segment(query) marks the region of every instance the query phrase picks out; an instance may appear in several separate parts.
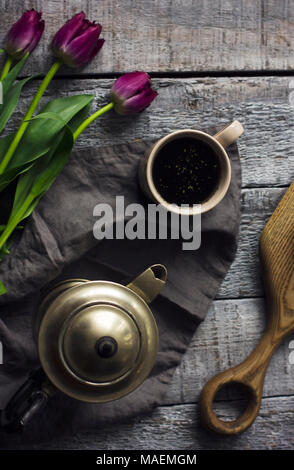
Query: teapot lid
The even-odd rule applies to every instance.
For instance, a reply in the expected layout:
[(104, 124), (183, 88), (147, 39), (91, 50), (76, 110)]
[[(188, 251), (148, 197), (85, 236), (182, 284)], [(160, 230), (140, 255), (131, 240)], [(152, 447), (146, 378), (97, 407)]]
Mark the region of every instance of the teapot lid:
[(53, 384), (59, 389), (71, 397), (87, 402), (105, 402), (120, 398), (138, 387), (151, 371), (156, 357), (158, 346), (158, 333), (155, 320), (146, 302), (136, 293), (129, 288), (116, 283), (104, 281), (81, 282), (70, 283), (69, 288), (56, 297), (48, 307), (41, 321), (38, 337), (38, 347), (42, 367)]
[(60, 351), (64, 364), (74, 374), (84, 380), (96, 383), (114, 381), (133, 368), (139, 355), (141, 342), (140, 337), (140, 330), (130, 314), (118, 307), (110, 304), (105, 303), (87, 307), (79, 312), (66, 322), (65, 328), (62, 334)]

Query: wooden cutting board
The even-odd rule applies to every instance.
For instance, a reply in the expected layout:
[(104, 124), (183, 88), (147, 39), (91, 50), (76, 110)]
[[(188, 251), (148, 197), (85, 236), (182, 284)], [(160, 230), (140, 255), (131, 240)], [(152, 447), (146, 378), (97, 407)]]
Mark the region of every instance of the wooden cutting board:
[[(253, 423), (259, 411), (262, 397), (264, 378), (270, 360), (277, 347), (285, 337), (294, 332), (294, 180), (261, 233), (260, 242), (260, 259), (267, 305), (268, 318), (266, 330), (258, 345), (245, 361), (217, 375), (208, 381), (201, 392), (199, 403), (202, 424), (208, 429), (219, 434), (233, 435), (241, 433)], [(213, 399), (220, 388), (230, 383), (241, 384), (246, 390), (248, 397), (247, 407), (243, 414), (234, 421), (222, 421), (215, 414), (213, 408)]]

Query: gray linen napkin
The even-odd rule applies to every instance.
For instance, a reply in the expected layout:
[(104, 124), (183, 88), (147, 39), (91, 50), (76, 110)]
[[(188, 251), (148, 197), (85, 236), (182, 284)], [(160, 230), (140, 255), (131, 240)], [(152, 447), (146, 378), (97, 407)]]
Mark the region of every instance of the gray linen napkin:
[[(136, 390), (126, 397), (110, 403), (97, 405), (82, 403), (59, 393), (49, 400), (47, 407), (40, 417), (31, 424), (20, 439), (33, 443), (66, 431), (95, 427), (104, 423), (116, 423), (150, 411), (161, 403), (176, 368), (179, 364), (200, 321), (204, 319), (210, 304), (234, 258), (236, 249), (240, 215), (241, 170), (237, 144), (231, 145), (228, 151), (232, 167), (232, 181), (227, 195), (219, 205), (202, 217), (202, 241), (200, 249), (193, 251), (182, 251), (181, 240), (105, 240), (98, 242), (93, 235), (93, 208), (97, 203), (106, 202), (114, 206), (116, 195), (125, 195), (126, 204), (133, 202), (147, 203), (138, 186), (137, 173), (139, 161), (153, 141), (140, 141), (116, 146), (92, 148), (74, 151), (69, 162), (27, 222), (19, 240), (14, 246), (10, 254), (0, 265), (0, 278), (9, 292), (0, 298), (0, 340), (3, 346), (3, 362), (0, 366), (0, 410), (4, 406), (14, 392), (26, 378), (30, 370), (39, 366), (37, 351), (32, 334), (32, 318), (39, 301), (41, 289), (60, 280), (70, 278), (104, 279), (119, 282), (136, 275), (153, 263), (162, 263), (168, 268), (168, 281), (162, 292), (151, 306), (159, 328), (160, 345), (156, 363), (149, 378)], [(9, 446), (14, 439), (0, 430), (0, 446)]]

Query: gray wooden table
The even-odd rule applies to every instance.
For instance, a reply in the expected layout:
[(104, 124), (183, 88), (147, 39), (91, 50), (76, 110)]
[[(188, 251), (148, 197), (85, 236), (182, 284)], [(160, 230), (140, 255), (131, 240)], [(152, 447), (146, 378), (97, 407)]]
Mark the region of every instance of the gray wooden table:
[[(9, 25), (19, 17), (24, 9), (35, 8), (42, 11), (47, 25), (44, 38), (27, 65), (24, 74), (48, 71), (48, 45), (53, 33), (69, 17), (83, 9), (91, 19), (95, 19), (103, 24), (103, 36), (106, 42), (101, 54), (85, 69), (70, 76), (71, 71), (63, 69), (46, 94), (46, 98), (76, 92), (90, 92), (95, 94), (95, 107), (105, 104), (105, 96), (117, 73), (141, 69), (151, 73), (159, 96), (148, 111), (139, 116), (134, 125), (126, 127), (123, 118), (117, 118), (110, 127), (107, 116), (89, 128), (78, 142), (79, 146), (124, 142), (145, 137), (159, 137), (172, 130), (187, 127), (221, 126), (234, 118), (242, 122), (247, 131), (239, 141), (242, 166), (242, 215), (237, 256), (220, 289), (207, 317), (198, 329), (188, 350), (175, 374), (163, 404), (152, 415), (124, 425), (88, 431), (43, 443), (33, 448), (53, 449), (294, 449), (294, 366), (290, 362), (290, 337), (281, 345), (272, 360), (266, 378), (260, 414), (253, 426), (240, 436), (228, 438), (211, 436), (199, 426), (197, 410), (198, 395), (208, 378), (244, 359), (258, 342), (265, 325), (264, 297), (259, 275), (258, 244), (260, 232), (294, 176), (294, 0), (257, 0), (246, 2), (235, 0), (147, 0), (136, 2), (129, 0), (72, 0), (47, 0), (17, 1), (0, 0), (1, 22), (0, 41)], [(239, 400), (226, 393), (217, 404), (220, 416), (228, 416)], [(34, 85), (25, 89), (22, 110), (26, 108), (37, 85), (36, 80)], [(13, 125), (20, 121), (21, 109), (14, 117)], [(22, 448), (32, 448), (23, 443)]]

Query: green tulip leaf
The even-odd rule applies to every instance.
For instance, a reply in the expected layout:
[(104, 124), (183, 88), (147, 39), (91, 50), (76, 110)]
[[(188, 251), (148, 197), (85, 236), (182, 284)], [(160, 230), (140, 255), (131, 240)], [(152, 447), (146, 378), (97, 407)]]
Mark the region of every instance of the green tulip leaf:
[[(29, 54), (26, 54), (10, 71), (5, 77), (2, 81), (3, 96), (5, 100), (5, 96), (8, 91), (13, 84), (16, 79), (24, 66), (28, 58)], [(3, 105), (4, 104), (0, 105), (3, 106)]]
[[(93, 95), (77, 95), (69, 97), (60, 98), (53, 100), (44, 106), (38, 115), (33, 118), (25, 133), (4, 173), (0, 177), (0, 191), (4, 189), (7, 185), (21, 173), (27, 170), (33, 162), (47, 154), (55, 141), (56, 137), (66, 124), (73, 126), (72, 122), (81, 123), (85, 114), (88, 110), (93, 99)], [(3, 158), (14, 136), (13, 134), (0, 138), (0, 155)], [(43, 115), (42, 120), (36, 117)], [(54, 114), (54, 119), (51, 118)]]
[(72, 131), (74, 133), (82, 123), (87, 117), (88, 114), (92, 103), (92, 101), (91, 101), (74, 116), (68, 123), (68, 125)]
[[(8, 251), (7, 243), (5, 243), (5, 244), (0, 251), (0, 262), (8, 253), (9, 255), (9, 249)], [(5, 287), (1, 281), (0, 282), (0, 295), (2, 295), (6, 293), (7, 291)], [(0, 225), (0, 234), (3, 232), (6, 226), (4, 225)]]
[(3, 98), (3, 105), (0, 109), (0, 131), (1, 133), (5, 126), (16, 107), (18, 103), (23, 86), (30, 80), (34, 77), (28, 77), (14, 84), (6, 93)]
[[(57, 137), (47, 155), (33, 163), (31, 167), (20, 177), (17, 185), (14, 203), (13, 207), (13, 211), (17, 211), (25, 199), (31, 192), (38, 200), (33, 203), (35, 208), (39, 199), (49, 188), (56, 177), (60, 172), (66, 163), (74, 145), (73, 136), (74, 132), (84, 120), (91, 103), (89, 103), (67, 124), (63, 121), (59, 115), (51, 112), (41, 113), (32, 119), (51, 119), (56, 120), (62, 123), (64, 128)], [(25, 218), (33, 211), (32, 206), (30, 206), (30, 213), (26, 213)]]
[(72, 148), (74, 144), (73, 133), (67, 125), (59, 134), (56, 139), (50, 150), (44, 158), (37, 160), (29, 170), (20, 177), (17, 185), (13, 207), (7, 224), (4, 233), (11, 235), (19, 223), (30, 215), (37, 205), (40, 199), (48, 190), (66, 163), (71, 153)]
[[(14, 180), (16, 176), (22, 173), (32, 166), (33, 163), (29, 163), (28, 165), (23, 165), (6, 170), (3, 174), (4, 175), (0, 175), (0, 192), (4, 190), (8, 185), (10, 182)], [(11, 134), (0, 138), (0, 154), (4, 155), (8, 148), (15, 134)]]
[(30, 119), (29, 121), (33, 121), (39, 119), (45, 119), (47, 118), (59, 121), (62, 126), (62, 127), (67, 125), (67, 122), (63, 120), (61, 116), (55, 113), (51, 112), (42, 112), (44, 113), (40, 113)]
[(10, 168), (33, 161), (48, 152), (56, 136), (64, 126), (64, 123), (68, 123), (76, 114), (93, 100), (93, 95), (77, 95), (69, 97), (54, 99), (44, 106), (41, 110), (39, 114), (50, 113), (57, 114), (61, 119), (51, 119), (51, 117), (44, 119), (37, 119), (32, 121), (28, 127), (13, 156), (7, 168)]
[[(73, 134), (68, 125), (56, 114), (47, 112), (36, 116), (31, 120), (42, 119), (51, 119), (61, 122), (64, 128), (59, 134), (52, 145), (50, 151), (41, 159), (39, 159), (32, 163), (31, 168), (20, 177), (17, 185), (12, 212), (18, 212), (23, 203), (30, 194), (39, 200), (39, 199), (47, 190), (63, 167), (63, 162), (61, 157), (58, 161), (53, 159), (58, 154), (63, 154), (64, 150), (68, 150), (68, 157), (73, 147)], [(38, 201), (34, 201), (34, 207), (30, 206), (28, 211), (24, 214), (23, 218), (28, 217), (36, 205)]]
[(48, 190), (69, 159), (74, 143), (74, 132), (84, 120), (89, 109), (93, 98), (91, 97), (87, 104), (81, 108), (67, 124), (59, 115), (49, 111), (40, 114), (34, 117), (31, 121), (53, 121), (61, 125), (61, 129), (51, 144), (50, 150), (41, 158), (35, 160), (29, 163), (30, 167), (19, 176), (13, 205), (8, 222), (5, 226), (0, 227), (0, 260), (8, 253), (13, 240), (14, 231), (20, 228), (20, 222), (30, 216), (42, 197)]
[(7, 291), (5, 287), (1, 281), (0, 282), (0, 295), (2, 295), (6, 293), (7, 293)]
[(33, 161), (32, 163), (30, 163), (26, 166), (22, 166), (11, 169), (6, 171), (0, 178), (1, 179), (0, 184), (0, 192), (2, 192), (15, 178), (23, 173), (24, 173), (33, 165)]

